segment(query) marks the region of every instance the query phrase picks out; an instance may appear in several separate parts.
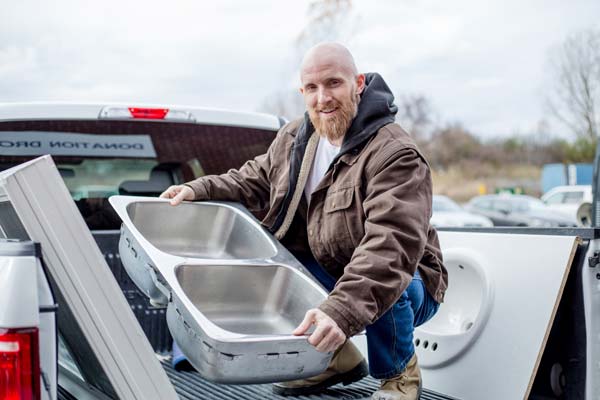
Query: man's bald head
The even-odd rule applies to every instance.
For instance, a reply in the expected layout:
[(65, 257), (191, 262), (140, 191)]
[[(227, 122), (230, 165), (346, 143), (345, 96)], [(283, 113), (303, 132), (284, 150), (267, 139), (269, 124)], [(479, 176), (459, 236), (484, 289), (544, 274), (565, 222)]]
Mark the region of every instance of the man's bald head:
[(327, 67), (336, 67), (355, 78), (358, 73), (353, 57), (349, 50), (341, 44), (333, 42), (325, 42), (316, 45), (307, 51), (303, 59), (300, 70), (302, 83), (304, 82), (303, 78), (306, 73), (314, 72)]
[(358, 74), (352, 55), (348, 49), (337, 43), (322, 43), (313, 47), (306, 53), (301, 66), (301, 79), (302, 85), (300, 89), (304, 99), (310, 119), (317, 132), (322, 135), (327, 137), (332, 144), (340, 147), (344, 136), (357, 113), (360, 96), (365, 86), (365, 74)]

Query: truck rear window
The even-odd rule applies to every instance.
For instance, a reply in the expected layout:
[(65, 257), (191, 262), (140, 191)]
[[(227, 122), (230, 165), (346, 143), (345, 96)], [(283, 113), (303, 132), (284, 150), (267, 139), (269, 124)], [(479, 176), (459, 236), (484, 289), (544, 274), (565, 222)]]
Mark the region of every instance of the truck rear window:
[(182, 183), (206, 174), (221, 174), (232, 168), (238, 168), (246, 161), (266, 152), (276, 132), (262, 129), (169, 122), (89, 120), (54, 120), (50, 121), (18, 121), (0, 122), (0, 171), (42, 155), (51, 154), (67, 187), (91, 230), (119, 229), (120, 221), (108, 203), (108, 197), (118, 194), (150, 196), (157, 196), (170, 185)]
[[(117, 195), (122, 191), (127, 188), (127, 184), (131, 182), (149, 181), (153, 170), (158, 164), (155, 160), (139, 160), (117, 159), (101, 160), (103, 159), (87, 159), (77, 163), (62, 163), (57, 166), (73, 199), (77, 201), (90, 198), (107, 198), (113, 195)], [(157, 185), (174, 183), (167, 175)]]

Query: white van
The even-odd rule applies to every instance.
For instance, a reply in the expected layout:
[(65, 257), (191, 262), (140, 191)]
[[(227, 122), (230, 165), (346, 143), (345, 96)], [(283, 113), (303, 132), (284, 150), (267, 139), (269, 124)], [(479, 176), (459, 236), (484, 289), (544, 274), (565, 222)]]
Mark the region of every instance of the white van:
[(553, 188), (543, 195), (541, 199), (549, 208), (565, 215), (572, 219), (575, 223), (581, 223), (577, 217), (577, 213), (583, 203), (587, 203), (591, 204), (593, 199), (591, 185), (567, 185), (565, 186), (558, 186)]

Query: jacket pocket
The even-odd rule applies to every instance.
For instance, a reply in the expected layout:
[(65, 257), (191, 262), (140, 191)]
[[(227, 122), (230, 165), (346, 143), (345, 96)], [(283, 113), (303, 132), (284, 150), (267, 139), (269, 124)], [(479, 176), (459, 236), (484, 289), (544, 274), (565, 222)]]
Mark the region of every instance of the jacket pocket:
[(350, 238), (350, 243), (345, 244), (353, 249), (360, 243), (364, 235), (364, 213), (358, 189), (358, 185), (341, 189), (328, 195), (325, 201), (324, 212), (324, 218), (327, 220), (338, 221), (338, 231), (332, 233), (335, 237), (344, 236)]
[(352, 203), (354, 192), (354, 188), (348, 188), (329, 194), (326, 198), (324, 209), (325, 213), (327, 214), (342, 210), (348, 209)]
[(352, 224), (357, 222), (354, 217), (355, 209), (354, 198), (355, 200), (354, 187), (342, 189), (327, 195), (324, 206), (323, 226), (322, 230), (323, 236), (321, 237), (323, 244), (328, 250), (329, 255), (341, 265), (348, 264), (356, 245), (354, 237)]

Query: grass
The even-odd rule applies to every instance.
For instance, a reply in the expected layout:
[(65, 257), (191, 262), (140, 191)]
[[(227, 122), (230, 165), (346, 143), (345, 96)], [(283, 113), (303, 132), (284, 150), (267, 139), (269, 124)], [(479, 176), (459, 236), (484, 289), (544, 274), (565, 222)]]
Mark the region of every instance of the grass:
[(495, 166), (491, 164), (474, 164), (466, 163), (453, 166), (445, 170), (432, 170), (433, 193), (446, 195), (458, 202), (463, 203), (475, 196), (481, 194), (494, 193), (498, 190), (517, 187), (522, 189), (524, 193), (537, 197), (541, 194), (540, 180), (541, 174), (541, 168), (536, 166), (521, 164)]

